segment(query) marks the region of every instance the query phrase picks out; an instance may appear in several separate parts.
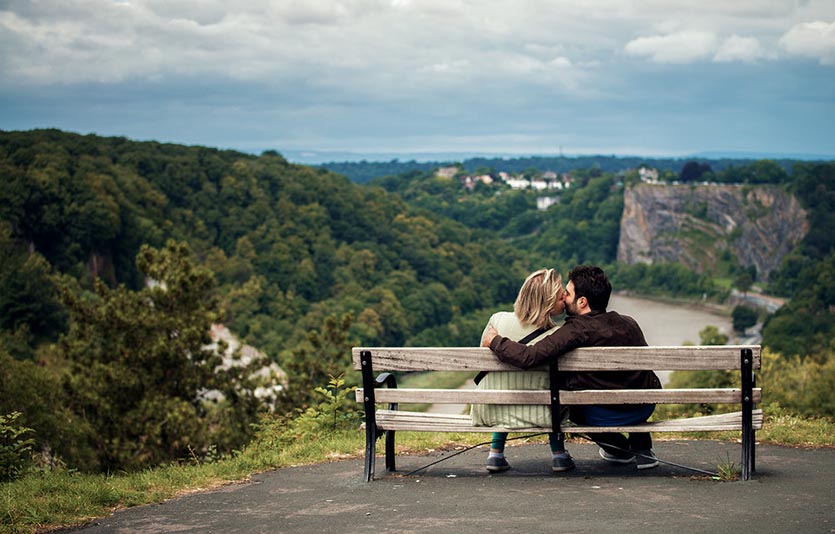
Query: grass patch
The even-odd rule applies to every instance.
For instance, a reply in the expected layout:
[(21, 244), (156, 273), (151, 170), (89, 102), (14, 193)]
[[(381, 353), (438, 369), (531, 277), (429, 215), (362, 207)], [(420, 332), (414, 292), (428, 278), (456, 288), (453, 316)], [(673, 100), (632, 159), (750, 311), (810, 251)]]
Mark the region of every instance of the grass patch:
[(728, 454), (725, 461), (721, 462), (717, 465), (717, 479), (724, 481), (734, 481), (740, 479), (742, 472), (742, 467), (731, 460)]
[(713, 280), (714, 285), (722, 289), (730, 291), (733, 288), (734, 280), (728, 277), (714, 277)]

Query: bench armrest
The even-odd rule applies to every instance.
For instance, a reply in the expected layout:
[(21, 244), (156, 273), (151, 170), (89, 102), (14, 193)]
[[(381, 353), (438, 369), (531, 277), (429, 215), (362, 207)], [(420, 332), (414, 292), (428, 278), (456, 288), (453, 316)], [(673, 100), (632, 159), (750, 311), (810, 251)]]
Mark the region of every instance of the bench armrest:
[(377, 376), (374, 382), (375, 389), (381, 387), (384, 385), (390, 388), (397, 388), (397, 383), (395, 375), (393, 373), (385, 372)]
[[(374, 385), (375, 389), (385, 386), (391, 389), (397, 389), (397, 383), (395, 375), (393, 373), (385, 372), (379, 375), (375, 378)], [(398, 402), (391, 402), (387, 405), (389, 410), (398, 410)]]

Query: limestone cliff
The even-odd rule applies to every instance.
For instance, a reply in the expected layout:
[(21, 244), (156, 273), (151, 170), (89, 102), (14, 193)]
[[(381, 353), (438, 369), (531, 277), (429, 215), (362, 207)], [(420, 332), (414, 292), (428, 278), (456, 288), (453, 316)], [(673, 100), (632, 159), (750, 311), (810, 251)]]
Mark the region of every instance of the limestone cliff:
[(759, 278), (766, 279), (772, 271), (778, 268), (783, 258), (792, 250), (808, 231), (807, 217), (796, 198), (779, 187), (769, 186), (705, 185), (659, 185), (641, 184), (626, 189), (624, 195), (624, 208), (621, 220), (618, 250), (618, 262), (630, 263), (679, 262), (699, 272), (711, 269), (728, 250), (742, 266), (755, 266)]

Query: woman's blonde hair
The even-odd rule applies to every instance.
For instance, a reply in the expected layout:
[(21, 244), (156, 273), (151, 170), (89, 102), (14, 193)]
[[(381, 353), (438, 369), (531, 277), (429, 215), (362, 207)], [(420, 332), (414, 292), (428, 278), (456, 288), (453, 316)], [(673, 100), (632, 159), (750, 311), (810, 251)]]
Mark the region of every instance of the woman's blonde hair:
[(560, 274), (553, 269), (541, 269), (530, 274), (523, 283), (514, 305), (514, 313), (522, 324), (530, 324), (542, 328), (549, 328), (555, 325), (550, 314), (562, 290), (562, 279)]

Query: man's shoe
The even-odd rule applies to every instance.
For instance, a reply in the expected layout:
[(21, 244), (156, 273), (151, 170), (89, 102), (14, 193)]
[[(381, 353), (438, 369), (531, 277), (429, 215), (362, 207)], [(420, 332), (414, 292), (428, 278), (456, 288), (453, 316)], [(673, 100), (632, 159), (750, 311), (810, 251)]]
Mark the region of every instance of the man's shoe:
[(637, 465), (637, 469), (650, 469), (655, 467), (659, 465), (659, 461), (655, 456), (653, 450), (644, 450), (635, 452)]
[(615, 463), (626, 464), (633, 462), (635, 460), (635, 456), (627, 453), (615, 454), (607, 452), (603, 448), (599, 448), (599, 454), (601, 458), (609, 462)]
[(489, 457), (487, 461), (486, 468), (488, 471), (495, 472), (502, 472), (507, 470), (511, 467), (504, 457)]
[(563, 472), (568, 471), (575, 468), (575, 463), (572, 457), (567, 453), (563, 456), (553, 457), (552, 460), (552, 471), (557, 472)]

